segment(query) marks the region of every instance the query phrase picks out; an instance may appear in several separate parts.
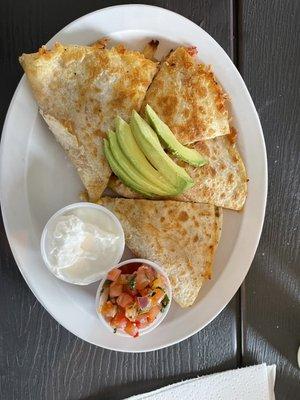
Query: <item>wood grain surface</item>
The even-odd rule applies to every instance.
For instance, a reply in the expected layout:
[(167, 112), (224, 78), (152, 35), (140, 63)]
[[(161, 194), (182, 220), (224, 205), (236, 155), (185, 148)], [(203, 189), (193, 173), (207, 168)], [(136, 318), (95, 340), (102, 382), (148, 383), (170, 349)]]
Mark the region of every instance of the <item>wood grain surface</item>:
[[(211, 34), (236, 62), (252, 94), (262, 120), (269, 158), (269, 199), (265, 227), (257, 254), (242, 290), (210, 325), (193, 337), (167, 349), (145, 354), (124, 354), (101, 349), (80, 340), (61, 327), (41, 306), (30, 291), (20, 274), (12, 255), (1, 222), (0, 233), (0, 400), (35, 400), (122, 399), (128, 396), (201, 374), (219, 371), (264, 361), (277, 364), (278, 376), (276, 389), (277, 399), (296, 399), (299, 392), (299, 371), (296, 364), (296, 349), (300, 345), (299, 274), (299, 115), (296, 108), (299, 103), (299, 55), (296, 51), (296, 43), (299, 49), (299, 1), (285, 1), (185, 0), (167, 1), (159, 0), (146, 3), (165, 7), (186, 16)], [(0, 0), (0, 71), (1, 83), (0, 106), (0, 128), (3, 123), (10, 100), (22, 74), (16, 58), (22, 53), (34, 51), (68, 23), (85, 14), (100, 8), (127, 2), (91, 0), (26, 0)]]
[(297, 365), (297, 351), (300, 344), (300, 261), (299, 254), (300, 240), (299, 233), (300, 211), (300, 119), (299, 114), (300, 92), (300, 73), (299, 69), (300, 51), (299, 43), (300, 37), (300, 1), (252, 1), (243, 1), (239, 10), (239, 19), (244, 22), (239, 25), (239, 68), (252, 95), (261, 119), (268, 153), (269, 183), (268, 201), (264, 228), (259, 247), (245, 283), (244, 301), (243, 362), (247, 364), (258, 362), (273, 363), (277, 365), (277, 382), (276, 389), (277, 399), (300, 399), (300, 371)]

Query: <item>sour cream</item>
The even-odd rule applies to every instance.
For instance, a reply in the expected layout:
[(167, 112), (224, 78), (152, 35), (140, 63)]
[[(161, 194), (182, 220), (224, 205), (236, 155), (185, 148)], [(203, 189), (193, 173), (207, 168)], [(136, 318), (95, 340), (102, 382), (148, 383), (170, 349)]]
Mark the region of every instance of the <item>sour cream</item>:
[(76, 284), (83, 285), (89, 284), (102, 278), (106, 271), (119, 262), (122, 256), (124, 249), (124, 234), (120, 223), (112, 213), (103, 207), (89, 203), (77, 203), (62, 209), (51, 218), (44, 229), (41, 242), (42, 255), (49, 270), (57, 277), (65, 281)]

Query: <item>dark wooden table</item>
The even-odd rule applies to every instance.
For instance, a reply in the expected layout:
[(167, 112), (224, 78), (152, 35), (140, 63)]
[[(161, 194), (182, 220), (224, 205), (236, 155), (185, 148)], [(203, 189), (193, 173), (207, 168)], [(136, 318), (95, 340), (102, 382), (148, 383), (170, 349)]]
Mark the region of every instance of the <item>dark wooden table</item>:
[[(184, 342), (166, 349), (146, 354), (124, 354), (102, 349), (86, 343), (72, 335), (51, 318), (35, 298), (21, 277), (12, 255), (1, 222), (0, 263), (0, 400), (38, 400), (119, 399), (174, 382), (199, 375), (262, 362), (277, 364), (276, 399), (293, 400), (300, 398), (300, 375), (296, 355), (300, 342), (300, 311), (299, 208), (300, 124), (299, 113), (300, 91), (299, 67), (300, 17), (300, 1), (262, 0), (210, 0), (194, 1), (190, 0), (162, 1), (149, 2), (175, 11), (187, 17), (210, 33), (230, 55), (240, 71), (251, 93), (261, 118), (267, 147), (269, 168), (269, 191), (266, 219), (259, 247), (250, 271), (240, 290), (221, 314), (203, 330)], [(100, 0), (0, 0), (0, 77), (1, 81), (0, 104), (0, 126), (2, 126), (10, 100), (22, 74), (16, 58), (23, 52), (32, 52), (68, 23), (91, 11), (123, 2)]]

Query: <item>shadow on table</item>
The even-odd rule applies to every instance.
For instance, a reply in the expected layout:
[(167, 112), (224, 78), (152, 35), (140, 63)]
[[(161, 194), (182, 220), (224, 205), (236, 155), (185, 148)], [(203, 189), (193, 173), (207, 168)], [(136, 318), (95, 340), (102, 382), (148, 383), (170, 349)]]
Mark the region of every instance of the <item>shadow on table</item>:
[[(131, 382), (127, 384), (119, 385), (115, 385), (107, 388), (87, 397), (81, 400), (120, 400), (125, 399), (131, 396), (149, 392), (160, 388), (169, 385), (183, 381), (189, 379), (196, 378), (196, 377), (210, 374), (224, 371), (228, 369), (228, 361), (220, 364), (214, 368), (205, 369), (205, 373), (199, 373), (199, 375), (194, 372), (188, 373), (178, 376), (169, 377), (161, 379), (154, 379), (146, 381)], [(73, 400), (78, 400), (74, 398)]]

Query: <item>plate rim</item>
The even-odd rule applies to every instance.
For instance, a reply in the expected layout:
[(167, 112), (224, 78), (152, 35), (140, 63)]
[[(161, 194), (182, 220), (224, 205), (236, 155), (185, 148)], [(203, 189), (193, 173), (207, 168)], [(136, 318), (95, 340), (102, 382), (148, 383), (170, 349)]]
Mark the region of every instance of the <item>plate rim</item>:
[[(30, 285), (27, 277), (22, 269), (22, 262), (18, 257), (14, 242), (12, 238), (9, 234), (9, 223), (5, 215), (6, 205), (3, 205), (3, 179), (4, 174), (3, 161), (3, 156), (5, 145), (7, 138), (7, 127), (10, 116), (12, 112), (12, 108), (25, 80), (25, 73), (21, 78), (16, 88), (7, 111), (3, 126), (0, 147), (0, 199), (3, 222), (6, 234), (13, 256), (21, 274), (29, 288), (40, 303), (55, 320), (66, 329), (81, 339), (98, 347), (121, 352), (125, 352), (140, 353), (157, 350), (171, 346), (184, 340), (192, 336), (201, 330), (217, 317), (222, 310), (226, 307), (244, 281), (254, 259), (260, 239), (264, 223), (267, 199), (268, 185), (268, 168), (266, 147), (261, 123), (255, 106), (251, 96), (245, 83), (237, 68), (223, 48), (213, 37), (202, 28), (192, 21), (185, 17), (175, 12), (162, 7), (140, 4), (122, 4), (98, 9), (83, 15), (69, 23), (57, 32), (46, 44), (53, 42), (58, 35), (63, 31), (85, 18), (109, 9), (131, 8), (138, 8), (163, 10), (164, 12), (172, 14), (193, 25), (218, 46), (223, 55), (230, 61), (231, 65), (239, 76), (239, 83), (243, 88), (244, 92), (251, 107), (251, 111), (252, 117), (254, 117), (259, 128), (259, 137), (261, 141), (263, 157), (263, 164), (265, 174), (263, 184), (264, 193), (262, 194), (261, 215), (256, 237), (251, 249), (251, 255), (248, 267), (243, 269), (243, 277), (240, 283), (231, 286), (230, 294), (226, 294), (223, 298), (222, 305), (213, 307), (218, 311), (214, 311), (212, 317), (199, 327), (190, 331), (190, 333), (184, 335), (179, 339), (168, 341), (168, 344), (164, 344), (141, 350), (130, 350), (116, 349), (115, 347), (105, 346), (105, 347), (84, 338), (73, 329), (68, 326), (68, 324), (61, 321), (50, 311), (41, 297), (34, 288)], [(229, 256), (228, 264), (232, 255), (233, 251)]]

